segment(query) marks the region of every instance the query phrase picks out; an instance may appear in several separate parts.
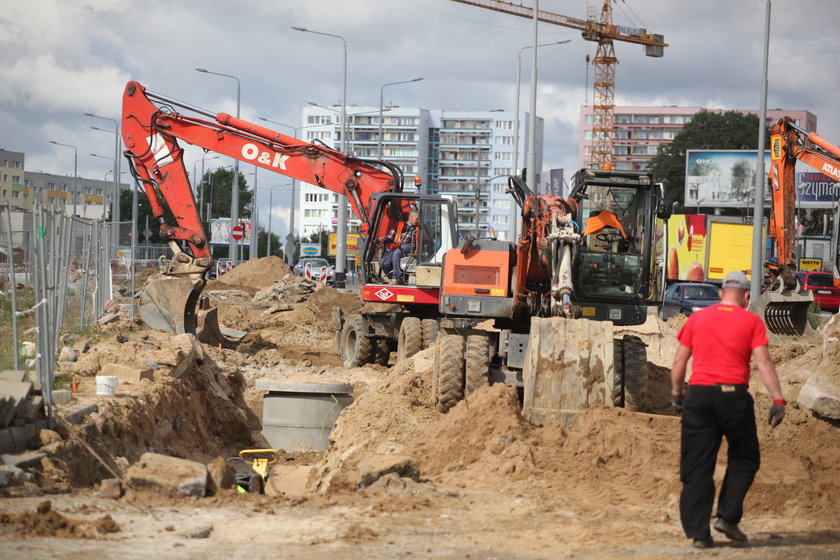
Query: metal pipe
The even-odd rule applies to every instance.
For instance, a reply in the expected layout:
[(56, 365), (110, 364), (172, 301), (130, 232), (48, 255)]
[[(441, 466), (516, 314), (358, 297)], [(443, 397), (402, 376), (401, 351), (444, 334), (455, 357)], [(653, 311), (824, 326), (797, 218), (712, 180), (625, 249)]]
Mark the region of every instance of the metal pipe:
[(537, 66), (538, 26), (539, 0), (534, 0), (533, 15), (533, 54), (532, 58), (530, 91), (529, 140), (529, 145), (527, 153), (526, 165), (527, 169), (526, 184), (532, 192), (536, 192), (536, 155), (535, 151), (536, 133), (536, 111), (537, 89)]

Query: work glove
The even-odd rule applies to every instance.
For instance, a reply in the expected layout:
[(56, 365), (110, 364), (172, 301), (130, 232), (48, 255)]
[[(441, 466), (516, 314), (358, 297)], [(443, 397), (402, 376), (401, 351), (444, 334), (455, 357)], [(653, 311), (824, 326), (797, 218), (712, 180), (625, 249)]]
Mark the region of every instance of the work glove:
[(780, 424), (785, 415), (785, 407), (786, 401), (783, 399), (776, 399), (773, 403), (769, 412), (768, 419), (769, 425), (773, 428)]
[(672, 396), (671, 403), (671, 407), (677, 414), (681, 414), (683, 407), (683, 402), (685, 398), (684, 393), (676, 396)]

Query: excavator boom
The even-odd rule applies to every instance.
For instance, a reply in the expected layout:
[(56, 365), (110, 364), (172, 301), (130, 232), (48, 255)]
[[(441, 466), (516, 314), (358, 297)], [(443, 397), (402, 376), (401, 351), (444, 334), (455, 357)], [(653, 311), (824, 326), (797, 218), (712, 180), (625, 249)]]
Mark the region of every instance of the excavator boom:
[(770, 137), (771, 163), (768, 175), (768, 181), (772, 194), (772, 209), (770, 217), (770, 237), (775, 246), (777, 261), (767, 266), (778, 275), (778, 288), (769, 290), (751, 304), (751, 309), (764, 318), (770, 332), (783, 335), (802, 335), (808, 332), (807, 310), (813, 302), (813, 296), (810, 292), (802, 291), (793, 273), (797, 264), (795, 249), (795, 206), (796, 194), (795, 165), (798, 160), (835, 179), (840, 181), (840, 149), (825, 140), (814, 132), (808, 133), (797, 125), (788, 117), (782, 117), (771, 130)]
[[(138, 82), (127, 83), (123, 98), (122, 133), (130, 168), (135, 178), (142, 184), (160, 228), (159, 234), (170, 246), (173, 256), (144, 287), (140, 310), (141, 317), (151, 326), (178, 333), (193, 333), (208, 344), (234, 346), (246, 333), (225, 329), (218, 324), (216, 312), (200, 294), (206, 282), (205, 276), (212, 263), (208, 238), (202, 224), (183, 159), (184, 153), (178, 142), (186, 142), (338, 193), (346, 194), (365, 234), (370, 223), (376, 194), (402, 190), (402, 175), (399, 169), (384, 162), (378, 162), (393, 173), (388, 173), (363, 161), (349, 157), (326, 146), (307, 143), (224, 113), (213, 114), (148, 91)], [(182, 250), (180, 242), (186, 242), (188, 250)]]

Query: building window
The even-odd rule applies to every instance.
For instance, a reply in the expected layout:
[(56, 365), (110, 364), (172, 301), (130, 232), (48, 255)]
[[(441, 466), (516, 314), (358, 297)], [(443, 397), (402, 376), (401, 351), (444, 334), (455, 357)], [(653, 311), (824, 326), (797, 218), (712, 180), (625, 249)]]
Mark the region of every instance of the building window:
[(513, 130), (514, 126), (514, 121), (512, 120), (507, 120), (503, 121), (496, 121), (496, 128), (500, 130)]
[(7, 189), (3, 189), (2, 194), (3, 197), (6, 198), (8, 197), (8, 191)]
[(20, 184), (20, 181), (21, 177), (16, 175), (13, 175), (12, 178), (12, 183), (15, 184)]
[(494, 144), (502, 146), (513, 146), (513, 137), (509, 136), (496, 136)]
[(12, 196), (15, 199), (19, 199), (20, 197), (20, 191), (13, 191)]
[(499, 199), (493, 201), (493, 208), (501, 209), (505, 209), (510, 208), (510, 200), (508, 199)]
[(513, 156), (512, 152), (496, 152), (494, 157), (496, 161), (500, 161), (511, 162), (513, 161)]

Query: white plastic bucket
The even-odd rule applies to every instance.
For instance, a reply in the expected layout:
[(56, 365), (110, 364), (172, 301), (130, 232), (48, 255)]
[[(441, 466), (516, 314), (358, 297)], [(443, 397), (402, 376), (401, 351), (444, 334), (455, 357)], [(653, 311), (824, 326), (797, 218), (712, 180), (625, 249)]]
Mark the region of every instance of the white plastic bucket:
[(96, 376), (96, 395), (115, 395), (118, 384), (118, 378), (115, 376)]

